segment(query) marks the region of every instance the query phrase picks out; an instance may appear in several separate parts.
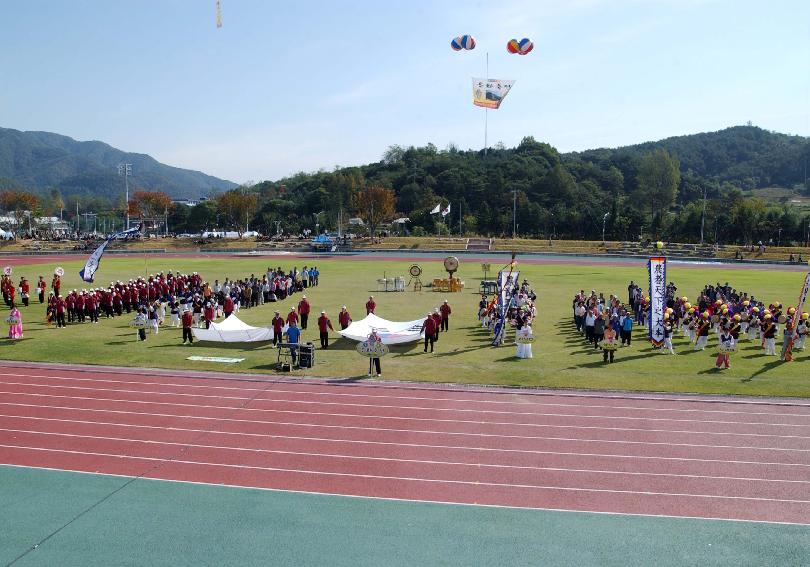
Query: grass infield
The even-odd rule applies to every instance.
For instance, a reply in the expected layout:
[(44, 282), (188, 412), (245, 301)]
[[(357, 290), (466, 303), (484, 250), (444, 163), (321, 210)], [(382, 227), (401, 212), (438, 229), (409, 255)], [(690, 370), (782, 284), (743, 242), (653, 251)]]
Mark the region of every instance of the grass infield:
[[(240, 278), (264, 272), (269, 265), (289, 267), (315, 263), (321, 272), (321, 285), (306, 292), (313, 306), (313, 320), (303, 339), (318, 344), (317, 314), (326, 309), (337, 328), (337, 314), (344, 303), (357, 321), (365, 315), (364, 304), (370, 294), (376, 296), (377, 314), (390, 320), (410, 320), (421, 317), (448, 298), (452, 309), (449, 334), (442, 334), (433, 354), (423, 354), (421, 343), (395, 347), (382, 361), (383, 379), (523, 386), (810, 397), (810, 351), (800, 352), (792, 364), (765, 355), (758, 343), (742, 342), (740, 352), (732, 355), (731, 370), (715, 371), (714, 336), (705, 352), (694, 352), (679, 334), (674, 341), (677, 356), (659, 354), (650, 347), (643, 328), (635, 328), (632, 346), (620, 349), (612, 366), (603, 364), (601, 352), (589, 348), (573, 327), (570, 303), (574, 293), (580, 289), (615, 293), (624, 299), (629, 281), (646, 282), (646, 267), (616, 267), (603, 264), (539, 265), (519, 264), (522, 278), (528, 278), (538, 294), (540, 313), (535, 329), (534, 359), (516, 359), (514, 344), (492, 349), (488, 332), (480, 328), (476, 317), (480, 264), (462, 260), (460, 276), (468, 284), (464, 293), (444, 294), (430, 291), (397, 293), (376, 292), (376, 280), (386, 274), (407, 276), (408, 261), (342, 259), (310, 261), (286, 257), (201, 258), (109, 257), (105, 257), (97, 278), (98, 286), (163, 270), (198, 271), (206, 280)], [(0, 359), (245, 372), (275, 373), (277, 353), (268, 343), (220, 345), (198, 342), (190, 347), (181, 345), (181, 329), (163, 328), (144, 343), (136, 342), (136, 331), (128, 327), (131, 316), (102, 320), (97, 324), (73, 324), (62, 330), (44, 324), (45, 311), (34, 295), (31, 307), (21, 307), (26, 338), (18, 341), (0, 340)], [(795, 303), (805, 274), (771, 269), (725, 269), (720, 266), (695, 267), (670, 264), (667, 277), (676, 283), (679, 294), (694, 299), (704, 283), (727, 282), (769, 302)], [(316, 351), (316, 366), (293, 374), (352, 379), (366, 376), (368, 362), (355, 351), (355, 343), (332, 333), (330, 349)], [(64, 267), (63, 290), (86, 287), (77, 276), (85, 259), (49, 264), (14, 266), (14, 283), (24, 274), (33, 284), (41, 274), (49, 281), (57, 264)], [(250, 324), (268, 327), (275, 308), (285, 313), (301, 299), (298, 293), (289, 300), (240, 311), (239, 317)], [(444, 275), (441, 260), (420, 262), (425, 282)], [(188, 361), (190, 355), (245, 358), (240, 364), (225, 364)]]

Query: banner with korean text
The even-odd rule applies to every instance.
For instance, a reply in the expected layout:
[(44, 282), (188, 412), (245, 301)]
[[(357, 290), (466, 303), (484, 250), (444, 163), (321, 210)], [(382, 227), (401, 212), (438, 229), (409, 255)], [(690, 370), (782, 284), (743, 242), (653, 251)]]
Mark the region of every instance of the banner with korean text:
[(650, 341), (654, 346), (659, 347), (663, 345), (665, 332), (664, 327), (664, 322), (666, 306), (666, 258), (662, 257), (651, 257), (648, 262), (649, 282), (650, 309), (648, 317), (648, 329)]
[(473, 104), (476, 106), (494, 109), (498, 108), (503, 100), (507, 95), (515, 82), (514, 80), (488, 79), (480, 78), (472, 78), (473, 96)]

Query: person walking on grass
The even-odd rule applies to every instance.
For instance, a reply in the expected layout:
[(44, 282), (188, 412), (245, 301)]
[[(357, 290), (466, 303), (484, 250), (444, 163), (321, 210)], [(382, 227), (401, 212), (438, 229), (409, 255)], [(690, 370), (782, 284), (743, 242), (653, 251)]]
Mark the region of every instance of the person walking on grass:
[(311, 310), (311, 306), (307, 299), (307, 295), (303, 295), (298, 305), (298, 312), (300, 317), (301, 327), (302, 331), (307, 329), (308, 317)]
[(317, 321), (319, 329), (320, 339), (321, 348), (328, 350), (329, 330), (334, 330), (330, 320), (327, 315), (325, 311), (322, 311), (320, 316)]
[(435, 337), (436, 333), (435, 321), (430, 312), (428, 312), (425, 320), (422, 325), (420, 332), (424, 334), (424, 352), (426, 352), (429, 344), (431, 354), (434, 350)]
[(447, 300), (444, 300), (443, 304), (440, 306), (441, 322), (441, 331), (445, 331), (445, 332), (449, 330), (449, 316), (452, 311)]
[(183, 340), (182, 344), (185, 345), (187, 340), (189, 345), (193, 344), (193, 336), (192, 332), (193, 320), (193, 316), (191, 311), (185, 311), (182, 316), (182, 330)]
[[(381, 364), (379, 356), (375, 357), (369, 357), (369, 367), (368, 376), (371, 377), (373, 370), (376, 370), (376, 376), (381, 378)], [(376, 332), (373, 328), (367, 338), (367, 342), (370, 348), (373, 348), (377, 345), (382, 345), (382, 340)]]
[(600, 340), (603, 352), (603, 362), (608, 363), (613, 363), (617, 343), (615, 330), (610, 326), (604, 329), (603, 338)]
[(339, 322), (341, 330), (345, 330), (349, 326), (352, 321), (351, 317), (345, 305), (343, 305), (340, 313), (339, 314)]

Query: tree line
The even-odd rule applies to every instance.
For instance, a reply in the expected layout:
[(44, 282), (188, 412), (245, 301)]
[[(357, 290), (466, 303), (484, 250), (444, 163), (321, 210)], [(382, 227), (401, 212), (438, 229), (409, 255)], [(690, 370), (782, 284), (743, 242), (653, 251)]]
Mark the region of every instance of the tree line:
[[(400, 226), (411, 235), (450, 234), (521, 237), (594, 240), (603, 238), (627, 241), (650, 238), (670, 241), (749, 244), (757, 242), (806, 243), (810, 226), (810, 186), (807, 181), (810, 142), (805, 138), (775, 134), (750, 126), (621, 148), (562, 154), (550, 145), (526, 136), (516, 148), (495, 147), (482, 151), (462, 151), (452, 145), (442, 150), (431, 144), (421, 147), (389, 146), (378, 163), (295, 174), (282, 179), (241, 186), (191, 207), (173, 204), (165, 193), (157, 200), (155, 192), (136, 192), (129, 206), (130, 216), (166, 216), (172, 233), (197, 232), (208, 229), (258, 230), (266, 234), (297, 233), (305, 229), (336, 230), (339, 224), (346, 231), (349, 217), (363, 218), (367, 230), (391, 229), (387, 224), (398, 217), (410, 219)], [(63, 202), (60, 195), (49, 194), (40, 200), (40, 209), (73, 215), (76, 195)], [(120, 219), (124, 205), (99, 202), (85, 196), (80, 208), (97, 207)], [(437, 204), (443, 208), (451, 204), (450, 215), (431, 214)], [(0, 193), (0, 209), (12, 210), (1, 197), (8, 189)], [(780, 194), (782, 201), (767, 196)]]

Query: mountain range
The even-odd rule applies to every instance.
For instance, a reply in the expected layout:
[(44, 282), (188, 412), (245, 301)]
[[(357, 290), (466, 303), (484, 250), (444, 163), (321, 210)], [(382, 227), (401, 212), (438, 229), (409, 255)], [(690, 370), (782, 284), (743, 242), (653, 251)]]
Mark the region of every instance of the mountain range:
[(234, 188), (237, 184), (196, 171), (166, 165), (145, 154), (125, 152), (100, 141), (78, 141), (66, 136), (48, 132), (28, 131), (0, 128), (0, 188), (14, 186), (40, 192), (58, 189), (64, 197), (76, 194), (117, 199), (121, 194), (122, 180), (118, 173), (118, 165), (124, 163), (132, 164), (132, 174), (129, 179), (130, 189), (158, 190), (163, 191), (175, 199), (193, 199)]

